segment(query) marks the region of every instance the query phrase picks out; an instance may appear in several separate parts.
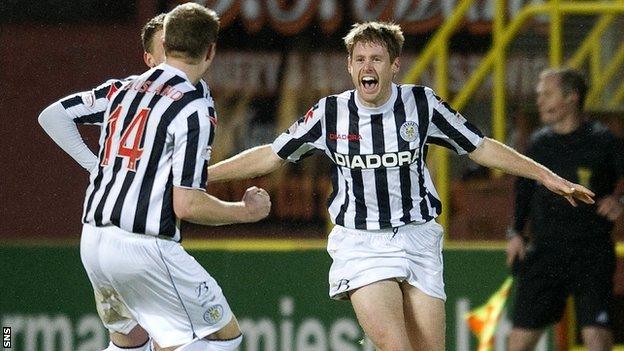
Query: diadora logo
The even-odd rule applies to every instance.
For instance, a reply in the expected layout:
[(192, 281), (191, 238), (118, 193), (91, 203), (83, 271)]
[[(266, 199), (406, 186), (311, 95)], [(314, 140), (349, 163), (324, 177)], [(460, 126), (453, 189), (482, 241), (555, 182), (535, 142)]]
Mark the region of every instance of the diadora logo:
[(362, 139), (362, 136), (358, 134), (344, 134), (330, 133), (329, 135), (329, 139), (332, 140), (343, 140), (354, 141), (358, 141)]
[(337, 153), (333, 153), (333, 160), (336, 165), (353, 169), (368, 169), (387, 168), (398, 167), (411, 164), (417, 160), (419, 153), (418, 149), (417, 149), (381, 154), (347, 155)]

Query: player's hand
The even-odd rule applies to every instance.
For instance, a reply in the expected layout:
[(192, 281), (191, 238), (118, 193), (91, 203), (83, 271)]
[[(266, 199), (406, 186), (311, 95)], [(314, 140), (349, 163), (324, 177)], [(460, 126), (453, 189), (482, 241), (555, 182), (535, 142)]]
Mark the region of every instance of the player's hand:
[(542, 183), (547, 188), (551, 191), (564, 197), (572, 206), (577, 207), (576, 199), (587, 204), (592, 204), (595, 202), (592, 198), (596, 195), (593, 192), (581, 185), (573, 183), (567, 180), (562, 178), (552, 172)]
[(617, 196), (612, 195), (599, 199), (597, 206), (597, 213), (602, 216), (606, 217), (608, 220), (613, 221), (617, 220), (624, 210), (624, 206), (620, 202)]
[(270, 196), (264, 189), (253, 186), (253, 187), (248, 188), (243, 196), (242, 200), (244, 203), (248, 213), (248, 222), (255, 222), (260, 220), (264, 218), (269, 214), (271, 206)]
[(507, 256), (506, 263), (508, 267), (512, 266), (516, 257), (520, 260), (523, 260), (525, 256), (526, 250), (524, 239), (519, 235), (515, 235), (509, 239), (507, 244), (506, 251)]

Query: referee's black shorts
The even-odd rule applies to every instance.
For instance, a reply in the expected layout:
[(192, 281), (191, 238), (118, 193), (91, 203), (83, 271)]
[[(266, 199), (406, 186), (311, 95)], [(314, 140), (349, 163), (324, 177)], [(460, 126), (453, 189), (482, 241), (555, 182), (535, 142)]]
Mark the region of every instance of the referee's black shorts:
[[(553, 248), (541, 247), (532, 247), (528, 250), (524, 261), (518, 264), (516, 274), (516, 294), (512, 314), (513, 327), (529, 329), (542, 329), (560, 320), (563, 314), (568, 296), (573, 295), (577, 322), (580, 328), (587, 326), (599, 326), (611, 329), (613, 301), (613, 278), (616, 262), (614, 246), (610, 241), (598, 244), (585, 245), (574, 248), (570, 247)], [(567, 246), (561, 242), (560, 246)]]

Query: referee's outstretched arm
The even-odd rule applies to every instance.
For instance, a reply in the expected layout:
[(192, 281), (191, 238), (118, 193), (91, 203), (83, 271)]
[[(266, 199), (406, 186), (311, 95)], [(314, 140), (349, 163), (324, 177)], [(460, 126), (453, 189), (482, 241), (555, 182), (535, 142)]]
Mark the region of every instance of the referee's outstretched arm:
[(576, 199), (588, 204), (594, 204), (593, 196), (596, 194), (581, 185), (573, 183), (562, 178), (544, 166), (521, 154), (509, 147), (493, 139), (485, 137), (483, 141), (469, 156), (472, 160), (479, 164), (487, 167), (499, 169), (507, 173), (536, 180), (553, 192), (563, 196), (574, 206), (576, 206)]

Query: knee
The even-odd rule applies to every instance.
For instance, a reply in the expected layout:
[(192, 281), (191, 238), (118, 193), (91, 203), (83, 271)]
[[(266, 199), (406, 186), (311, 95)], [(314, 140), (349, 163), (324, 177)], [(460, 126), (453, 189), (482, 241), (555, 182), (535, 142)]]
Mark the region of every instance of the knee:
[(612, 342), (612, 334), (610, 329), (599, 327), (585, 327), (582, 331), (583, 340), (585, 344), (589, 350), (597, 350), (610, 349)]
[(215, 351), (232, 351), (237, 350), (242, 342), (243, 337), (244, 336), (240, 335), (234, 339), (224, 340), (206, 340), (210, 347), (206, 350)]
[(118, 346), (111, 341), (106, 349), (102, 350), (105, 351), (151, 351), (150, 339), (148, 339), (144, 344), (137, 346), (134, 347), (130, 346), (126, 346), (122, 347)]
[(196, 340), (177, 349), (176, 351), (235, 351), (240, 345), (242, 341), (242, 334), (237, 337), (232, 339), (222, 340), (202, 339)]
[(411, 349), (411, 348), (407, 339), (395, 336), (390, 335), (386, 335), (378, 338), (374, 342), (375, 346), (381, 351), (407, 351)]
[(536, 346), (542, 334), (541, 330), (530, 330), (520, 329), (514, 328), (509, 335), (508, 340), (507, 351), (529, 351), (535, 349)]

